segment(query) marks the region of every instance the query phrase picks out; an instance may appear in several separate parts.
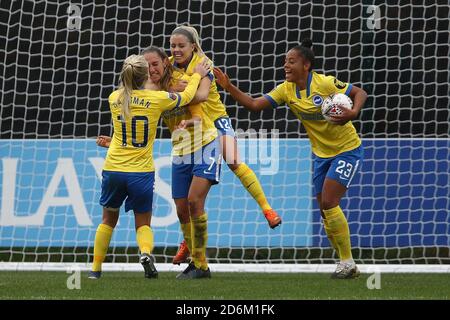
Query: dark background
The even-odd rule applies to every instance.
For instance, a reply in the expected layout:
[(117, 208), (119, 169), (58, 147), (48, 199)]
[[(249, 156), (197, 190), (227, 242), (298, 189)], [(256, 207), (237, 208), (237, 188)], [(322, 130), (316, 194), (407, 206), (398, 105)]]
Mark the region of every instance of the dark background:
[[(2, 139), (37, 138), (73, 138), (94, 137), (100, 134), (112, 134), (107, 97), (116, 87), (122, 62), (128, 55), (139, 53), (142, 48), (153, 44), (168, 49), (170, 33), (177, 25), (188, 22), (199, 30), (203, 49), (216, 65), (225, 69), (232, 79), (242, 90), (256, 95), (269, 91), (284, 79), (283, 65), (285, 52), (306, 37), (312, 38), (317, 59), (315, 69), (361, 87), (368, 92), (369, 97), (359, 119), (353, 122), (363, 138), (409, 137), (418, 138), (449, 137), (449, 1), (389, 1), (388, 6), (382, 1), (339, 1), (340, 7), (333, 1), (314, 2), (306, 1), (137, 1), (103, 1), (96, 3), (85, 1), (1, 1), (0, 10), (0, 129)], [(235, 128), (245, 129), (279, 129), (281, 137), (306, 137), (298, 121), (286, 108), (251, 114), (221, 92)], [(72, 31), (67, 28), (69, 4), (78, 4), (81, 10), (81, 29)], [(367, 7), (374, 4), (380, 6), (380, 30), (369, 30)], [(169, 137), (167, 130), (160, 128), (157, 137)]]

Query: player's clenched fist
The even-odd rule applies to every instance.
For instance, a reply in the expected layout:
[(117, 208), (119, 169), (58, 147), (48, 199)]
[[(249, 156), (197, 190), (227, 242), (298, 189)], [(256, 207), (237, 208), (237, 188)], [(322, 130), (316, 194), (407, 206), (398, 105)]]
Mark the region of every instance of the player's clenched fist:
[(97, 145), (103, 147), (108, 148), (110, 146), (111, 138), (112, 137), (107, 136), (103, 136), (101, 135), (97, 137), (96, 142)]

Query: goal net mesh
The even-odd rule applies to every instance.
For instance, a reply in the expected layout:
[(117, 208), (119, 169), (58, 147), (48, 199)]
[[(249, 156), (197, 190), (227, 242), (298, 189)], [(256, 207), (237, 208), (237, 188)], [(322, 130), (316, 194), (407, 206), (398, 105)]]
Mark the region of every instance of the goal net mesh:
[[(368, 94), (367, 102), (354, 124), (362, 139), (365, 152), (363, 166), (340, 204), (349, 221), (354, 258), (360, 263), (450, 263), (449, 102), (449, 5), (447, 1), (360, 1), (349, 0), (314, 3), (307, 1), (162, 1), (124, 0), (93, 3), (89, 1), (1, 1), (0, 8), (0, 262), (91, 262), (96, 227), (101, 221), (102, 209), (99, 204), (101, 165), (106, 152), (95, 145), (95, 136), (113, 134), (107, 97), (117, 86), (123, 59), (150, 45), (162, 47), (169, 53), (169, 36), (177, 25), (189, 23), (198, 30), (204, 52), (244, 91), (256, 96), (268, 92), (284, 80), (283, 64), (286, 52), (305, 38), (311, 38), (316, 56), (315, 70), (363, 88)], [(283, 224), (272, 231), (254, 201), (231, 171), (224, 165), (220, 184), (212, 188), (206, 203), (209, 220), (208, 258), (210, 262), (259, 263), (331, 263), (337, 259), (325, 235), (312, 189), (312, 165), (310, 145), (301, 123), (286, 107), (251, 114), (221, 90), (222, 97), (238, 135), (243, 160), (257, 173), (271, 206), (282, 216)], [(154, 150), (157, 172), (152, 226), (155, 234), (155, 256), (158, 262), (170, 262), (182, 238), (170, 192), (170, 133), (160, 122)], [(111, 242), (107, 262), (137, 262), (133, 214), (122, 212)]]

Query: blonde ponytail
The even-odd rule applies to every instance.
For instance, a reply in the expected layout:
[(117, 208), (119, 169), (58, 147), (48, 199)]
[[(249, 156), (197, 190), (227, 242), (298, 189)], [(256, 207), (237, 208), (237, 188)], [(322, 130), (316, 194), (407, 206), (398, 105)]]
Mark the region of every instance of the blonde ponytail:
[(145, 59), (142, 55), (130, 55), (124, 62), (120, 76), (120, 85), (119, 89), (120, 91), (117, 103), (121, 105), (121, 113), (123, 120), (129, 117), (131, 113), (130, 105), (130, 101), (132, 93), (132, 90), (136, 90), (142, 88), (148, 78), (148, 64)]

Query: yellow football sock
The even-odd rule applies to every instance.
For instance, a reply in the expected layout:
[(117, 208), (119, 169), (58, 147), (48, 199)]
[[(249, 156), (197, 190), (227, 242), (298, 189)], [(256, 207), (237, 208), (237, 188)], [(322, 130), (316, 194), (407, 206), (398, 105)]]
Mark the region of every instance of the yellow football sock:
[(334, 238), (339, 254), (341, 261), (352, 260), (351, 246), (350, 239), (350, 234), (348, 224), (345, 216), (340, 207), (336, 205), (336, 207), (329, 209), (323, 210), (326, 219), (328, 224), (328, 230), (326, 229), (327, 233)]
[(261, 185), (258, 179), (252, 169), (248, 167), (245, 163), (241, 163), (235, 171), (234, 169), (234, 174), (239, 178), (242, 184), (252, 196), (256, 201), (263, 211), (266, 210), (272, 209), (267, 200)]
[(326, 232), (326, 234), (332, 246), (336, 251), (339, 258), (339, 249), (337, 245), (336, 241), (334, 237), (331, 233), (331, 231), (329, 227), (328, 221), (327, 219), (323, 219), (324, 228)]
[(101, 271), (102, 264), (105, 258), (106, 254), (108, 250), (109, 244), (112, 236), (113, 228), (105, 224), (99, 224), (96, 232), (94, 244), (94, 259), (92, 269), (92, 271)]
[(139, 227), (136, 232), (136, 237), (137, 241), (141, 254), (144, 253), (151, 254), (152, 251), (154, 246), (154, 237), (152, 229), (147, 225), (142, 225), (144, 226)]
[(206, 249), (208, 237), (207, 228), (207, 220), (208, 218), (206, 212), (204, 214), (196, 218), (191, 218), (191, 225), (192, 247), (191, 256), (196, 268), (200, 268), (204, 270), (208, 270), (208, 265), (206, 259)]
[(180, 223), (182, 232), (183, 232), (184, 239), (186, 242), (189, 252), (192, 252), (192, 246), (191, 227), (191, 221), (188, 223), (184, 224)]

